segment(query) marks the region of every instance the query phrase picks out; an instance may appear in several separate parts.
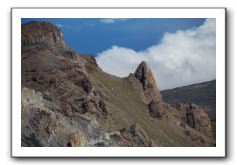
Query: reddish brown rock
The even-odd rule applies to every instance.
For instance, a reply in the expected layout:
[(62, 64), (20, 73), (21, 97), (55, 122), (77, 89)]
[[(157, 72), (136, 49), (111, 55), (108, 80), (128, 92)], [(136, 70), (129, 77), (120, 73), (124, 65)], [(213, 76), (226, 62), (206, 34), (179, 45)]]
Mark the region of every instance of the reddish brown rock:
[(181, 120), (190, 127), (195, 129), (204, 134), (211, 137), (213, 136), (212, 125), (211, 127), (211, 122), (208, 116), (204, 111), (203, 109), (202, 109), (198, 106), (192, 103), (187, 102), (185, 103), (180, 103), (176, 105), (177, 110), (181, 111), (182, 115), (182, 119)]
[(138, 67), (135, 72), (134, 75), (136, 78), (140, 83), (142, 87), (144, 95), (145, 95), (148, 105), (149, 112), (152, 117), (162, 118), (162, 117), (165, 113), (163, 107), (163, 101), (160, 93), (157, 87), (157, 85), (152, 73), (152, 72), (149, 66), (146, 62), (143, 61)]
[[(76, 54), (72, 49), (68, 48), (64, 41), (62, 32), (59, 29), (56, 25), (46, 22), (40, 22), (34, 21), (22, 25), (21, 30), (21, 42), (22, 50), (25, 51), (31, 51), (31, 48), (38, 49), (46, 49), (57, 53), (57, 54), (54, 55), (60, 55), (71, 59), (76, 59)], [(59, 54), (57, 52), (61, 52)]]
[(59, 44), (63, 46), (65, 46), (64, 40), (63, 39), (63, 35), (61, 31), (56, 27), (58, 26), (45, 22), (39, 22), (33, 21), (35, 22), (32, 22), (25, 24), (22, 25), (22, 36), (21, 40), (22, 46), (39, 45), (48, 45)]
[(154, 78), (151, 70), (148, 64), (144, 61), (138, 66), (134, 74), (135, 76), (139, 81), (142, 85), (144, 93), (147, 98), (148, 102), (155, 101), (160, 103), (161, 101), (162, 103), (162, 98), (156, 84), (156, 82)]
[(152, 117), (156, 118), (156, 117), (161, 119), (165, 114), (164, 108), (163, 107), (161, 103), (157, 102), (156, 102), (152, 100), (148, 105), (149, 112)]

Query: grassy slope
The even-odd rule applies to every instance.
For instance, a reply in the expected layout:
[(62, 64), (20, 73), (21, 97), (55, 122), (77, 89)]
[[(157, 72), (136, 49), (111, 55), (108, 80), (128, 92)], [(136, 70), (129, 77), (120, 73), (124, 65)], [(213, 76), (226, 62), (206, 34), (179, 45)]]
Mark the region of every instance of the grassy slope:
[(173, 115), (169, 115), (169, 121), (165, 120), (166, 119), (160, 120), (151, 118), (148, 112), (147, 107), (141, 100), (137, 92), (132, 85), (128, 80), (116, 77), (103, 72), (99, 72), (95, 71), (89, 75), (94, 87), (107, 94), (109, 101), (110, 112), (112, 116), (112, 120), (111, 129), (114, 130), (118, 130), (133, 123), (139, 123), (143, 128), (147, 132), (148, 136), (155, 140), (158, 140), (161, 146), (196, 146), (197, 144), (190, 140), (187, 140), (187, 137), (183, 133), (184, 130), (181, 128), (176, 126), (177, 119)]

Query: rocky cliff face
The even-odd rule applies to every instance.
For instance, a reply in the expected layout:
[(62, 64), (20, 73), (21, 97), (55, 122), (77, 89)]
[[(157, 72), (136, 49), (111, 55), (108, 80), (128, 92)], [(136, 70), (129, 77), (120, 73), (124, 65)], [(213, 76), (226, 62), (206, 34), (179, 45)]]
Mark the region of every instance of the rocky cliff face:
[(206, 135), (211, 136), (211, 127), (209, 127), (208, 117), (200, 108), (193, 105), (180, 104), (177, 107), (163, 102), (150, 68), (146, 62), (142, 62), (138, 67), (135, 73), (124, 79), (113, 76), (103, 72), (98, 66), (94, 56), (77, 54), (72, 49), (68, 48), (64, 42), (62, 34), (56, 26), (45, 22), (32, 22), (22, 26), (22, 52), (21, 59), (22, 64), (21, 68), (22, 100), (21, 118), (22, 124), (22, 146), (66, 146), (70, 147), (89, 146), (206, 146), (213, 142), (210, 137), (202, 142), (186, 139), (186, 128), (181, 124), (175, 123), (185, 123), (189, 129), (198, 131), (206, 137)]
[(151, 145), (150, 140), (145, 133), (140, 135), (139, 131), (143, 128), (136, 128), (134, 132), (133, 126), (121, 131), (111, 131), (101, 124), (109, 120), (109, 108), (106, 101), (99, 96), (97, 92), (93, 87), (87, 74), (96, 70), (100, 70), (93, 56), (83, 55), (79, 56), (72, 50), (67, 47), (63, 40), (62, 34), (56, 26), (45, 22), (32, 22), (22, 26), (22, 146), (112, 146), (147, 146)]
[(28, 51), (33, 48), (38, 49), (44, 49), (49, 50), (53, 52), (57, 55), (57, 54), (68, 58), (74, 59), (76, 58), (76, 54), (72, 49), (68, 48), (64, 41), (62, 32), (56, 27), (58, 26), (45, 22), (29, 22), (31, 23), (24, 24), (22, 25), (21, 30), (22, 31), (21, 36), (21, 40), (22, 50), (24, 51)]
[(61, 31), (56, 27), (58, 26), (45, 22), (32, 22), (30, 23), (29, 23), (22, 25), (22, 33), (21, 40), (22, 46), (44, 45), (50, 46), (54, 46), (56, 47), (61, 46), (66, 48), (66, 46), (63, 39), (63, 35)]

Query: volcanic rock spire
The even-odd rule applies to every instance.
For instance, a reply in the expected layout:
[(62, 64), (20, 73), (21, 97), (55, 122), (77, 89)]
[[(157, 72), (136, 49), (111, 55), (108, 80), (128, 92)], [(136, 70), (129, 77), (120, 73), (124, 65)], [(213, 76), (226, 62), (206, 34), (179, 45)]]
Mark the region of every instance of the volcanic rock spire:
[(152, 117), (156, 117), (161, 118), (163, 113), (163, 105), (162, 107), (163, 101), (161, 95), (157, 87), (156, 82), (154, 78), (151, 70), (148, 64), (144, 61), (143, 60), (136, 70), (134, 74), (134, 75), (139, 82), (141, 83), (145, 97), (146, 97), (148, 104), (149, 111)]

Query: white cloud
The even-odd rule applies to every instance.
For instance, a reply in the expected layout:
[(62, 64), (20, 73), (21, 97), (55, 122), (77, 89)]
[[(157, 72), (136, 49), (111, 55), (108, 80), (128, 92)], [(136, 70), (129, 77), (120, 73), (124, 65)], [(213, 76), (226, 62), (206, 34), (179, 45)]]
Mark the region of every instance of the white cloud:
[(151, 68), (160, 90), (168, 89), (177, 87), (211, 80), (216, 78), (216, 73), (216, 30), (215, 19), (206, 19), (203, 25), (186, 30), (179, 30), (174, 33), (165, 33), (160, 43), (152, 46), (142, 51), (137, 52), (129, 48), (114, 46), (98, 54), (97, 59), (98, 65), (106, 72), (121, 77), (128, 76), (129, 73), (133, 73), (141, 61), (147, 61)]
[(56, 24), (56, 26), (60, 28), (64, 26), (61, 24)]
[(99, 20), (101, 21), (99, 22), (103, 23), (110, 24), (114, 23), (118, 21), (125, 21), (129, 19), (126, 18), (104, 18)]

